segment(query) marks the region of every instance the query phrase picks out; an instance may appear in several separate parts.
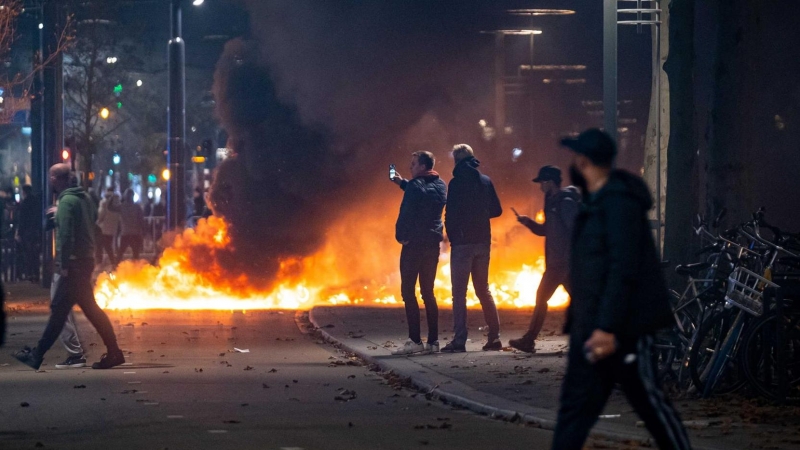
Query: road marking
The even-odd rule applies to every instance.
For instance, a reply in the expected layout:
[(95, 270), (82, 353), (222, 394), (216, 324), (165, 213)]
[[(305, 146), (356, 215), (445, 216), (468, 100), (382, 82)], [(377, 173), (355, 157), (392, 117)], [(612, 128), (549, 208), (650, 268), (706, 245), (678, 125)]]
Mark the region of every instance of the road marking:
[(182, 415), (168, 415), (167, 418), (170, 419), (181, 419), (185, 417)]
[(134, 371), (128, 371), (124, 372), (124, 374), (136, 374), (136, 372)]
[(131, 381), (129, 382), (127, 383), (129, 384), (141, 384), (141, 381)]
[(142, 403), (147, 406), (152, 406), (159, 405), (159, 403), (157, 402), (144, 402), (146, 403)]
[(228, 430), (208, 430), (208, 433), (215, 434), (221, 434), (228, 433)]

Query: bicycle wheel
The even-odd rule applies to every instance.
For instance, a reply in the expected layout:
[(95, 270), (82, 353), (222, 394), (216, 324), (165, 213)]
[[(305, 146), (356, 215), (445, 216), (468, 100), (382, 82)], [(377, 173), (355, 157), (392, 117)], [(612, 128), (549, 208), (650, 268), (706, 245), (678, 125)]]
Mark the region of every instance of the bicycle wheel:
[[(772, 314), (761, 318), (752, 325), (744, 338), (741, 361), (746, 378), (759, 393), (770, 400), (778, 400), (778, 374), (777, 357), (778, 345), (776, 325), (777, 315)], [(785, 371), (788, 383), (787, 395), (791, 397), (800, 396), (800, 316), (794, 316), (784, 317), (785, 332), (784, 337), (786, 367)]]
[[(697, 390), (702, 393), (705, 388), (705, 382), (714, 364), (714, 360), (719, 356), (723, 342), (739, 312), (738, 310), (724, 310), (712, 316), (702, 324), (692, 343), (688, 364), (692, 381)], [(736, 362), (735, 358), (731, 358), (726, 362), (719, 378), (716, 382), (714, 392), (720, 394), (732, 392), (742, 387), (746, 382), (745, 376), (742, 372), (740, 364)]]
[(683, 365), (688, 356), (688, 346), (684, 337), (680, 333), (680, 331), (676, 326), (671, 329), (656, 333), (653, 354), (657, 369), (657, 375), (667, 391), (682, 391), (686, 389), (691, 381), (691, 379), (688, 375), (688, 371), (684, 369)]

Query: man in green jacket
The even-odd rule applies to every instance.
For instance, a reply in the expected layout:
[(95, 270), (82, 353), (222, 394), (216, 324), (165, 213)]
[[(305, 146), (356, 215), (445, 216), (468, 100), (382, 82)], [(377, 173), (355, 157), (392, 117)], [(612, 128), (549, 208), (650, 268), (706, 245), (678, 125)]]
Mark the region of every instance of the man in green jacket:
[(51, 167), (49, 172), (51, 184), (58, 197), (59, 205), (55, 216), (56, 232), (56, 253), (53, 282), (57, 285), (54, 290), (51, 306), (51, 316), (37, 347), (30, 349), (26, 348), (14, 355), (18, 360), (38, 371), (45, 354), (53, 344), (63, 329), (68, 316), (74, 305), (79, 305), (87, 318), (97, 330), (107, 348), (107, 352), (98, 363), (93, 364), (93, 369), (106, 369), (120, 365), (126, 361), (118, 346), (111, 322), (95, 301), (92, 283), (92, 275), (94, 267), (94, 226), (96, 219), (96, 212), (89, 197), (81, 187), (75, 186), (70, 182), (70, 167), (66, 164), (56, 164)]

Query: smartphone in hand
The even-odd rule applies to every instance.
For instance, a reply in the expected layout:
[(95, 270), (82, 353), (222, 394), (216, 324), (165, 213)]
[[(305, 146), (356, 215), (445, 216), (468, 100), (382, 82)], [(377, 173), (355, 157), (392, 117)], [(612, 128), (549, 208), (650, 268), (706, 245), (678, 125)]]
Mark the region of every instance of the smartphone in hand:
[(396, 177), (397, 174), (396, 169), (396, 165), (394, 164), (390, 164), (389, 167), (389, 179), (392, 180)]

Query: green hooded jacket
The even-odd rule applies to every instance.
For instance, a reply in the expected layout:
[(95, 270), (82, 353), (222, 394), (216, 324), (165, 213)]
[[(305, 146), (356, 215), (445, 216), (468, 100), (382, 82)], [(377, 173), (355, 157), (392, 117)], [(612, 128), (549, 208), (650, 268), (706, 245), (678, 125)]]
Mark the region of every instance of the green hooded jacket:
[(61, 192), (58, 198), (58, 207), (56, 215), (56, 264), (62, 268), (67, 268), (69, 260), (84, 260), (93, 258), (94, 252), (94, 225), (98, 216), (91, 199), (81, 187), (71, 187)]

